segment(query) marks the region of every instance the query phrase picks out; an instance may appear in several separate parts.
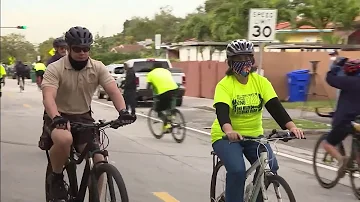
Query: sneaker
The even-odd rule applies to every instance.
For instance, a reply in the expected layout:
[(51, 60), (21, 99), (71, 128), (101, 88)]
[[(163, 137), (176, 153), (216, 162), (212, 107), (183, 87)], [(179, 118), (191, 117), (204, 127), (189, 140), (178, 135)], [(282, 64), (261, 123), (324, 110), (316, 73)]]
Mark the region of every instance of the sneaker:
[(50, 175), (48, 181), (49, 179), (50, 191), (50, 195), (53, 200), (53, 202), (67, 202), (68, 200), (68, 193), (66, 188), (65, 183), (63, 179), (63, 174), (58, 174), (52, 173), (54, 174)]
[(340, 161), (338, 165), (339, 165), (338, 174), (339, 177), (342, 178), (345, 176), (346, 170), (348, 166), (348, 163), (350, 158), (345, 156), (344, 156), (341, 161)]

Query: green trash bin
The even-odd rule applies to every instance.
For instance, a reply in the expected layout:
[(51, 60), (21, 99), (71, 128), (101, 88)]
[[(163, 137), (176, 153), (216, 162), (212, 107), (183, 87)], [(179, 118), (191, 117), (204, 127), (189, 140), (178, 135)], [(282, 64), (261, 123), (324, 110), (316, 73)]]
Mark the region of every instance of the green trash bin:
[(32, 83), (36, 83), (36, 75), (34, 70), (31, 70), (30, 73), (30, 77), (32, 81)]

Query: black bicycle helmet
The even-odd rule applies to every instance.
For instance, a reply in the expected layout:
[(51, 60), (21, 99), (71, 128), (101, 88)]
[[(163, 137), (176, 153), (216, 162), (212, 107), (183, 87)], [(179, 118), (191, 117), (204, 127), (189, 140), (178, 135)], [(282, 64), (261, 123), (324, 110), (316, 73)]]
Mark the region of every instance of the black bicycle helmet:
[(69, 29), (65, 34), (65, 40), (69, 46), (77, 45), (80, 46), (90, 46), (93, 42), (93, 37), (91, 33), (88, 29), (84, 27), (77, 26)]
[(53, 41), (53, 47), (55, 48), (63, 46), (67, 46), (67, 44), (65, 40), (61, 37), (57, 38)]

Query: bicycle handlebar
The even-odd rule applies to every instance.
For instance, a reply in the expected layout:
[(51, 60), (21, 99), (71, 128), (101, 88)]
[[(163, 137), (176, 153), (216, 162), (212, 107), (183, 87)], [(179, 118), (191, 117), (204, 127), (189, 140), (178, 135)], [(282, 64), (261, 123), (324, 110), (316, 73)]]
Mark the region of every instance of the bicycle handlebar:
[(333, 117), (334, 112), (330, 112), (326, 114), (320, 113), (318, 109), (319, 108), (315, 108), (315, 112), (318, 116), (322, 117), (331, 118)]
[(100, 120), (96, 123), (89, 123), (71, 122), (70, 124), (72, 129), (73, 128), (78, 130), (89, 129), (99, 129), (104, 127), (109, 126), (116, 129), (116, 128), (131, 124), (131, 123), (135, 122), (134, 121), (126, 123), (125, 122), (121, 122), (117, 119), (114, 120), (106, 122), (105, 120)]
[[(275, 129), (273, 129), (271, 133), (268, 135), (264, 137), (267, 141), (281, 140), (285, 142), (286, 142), (292, 139), (297, 139), (297, 138), (294, 133), (287, 131), (278, 131)], [(254, 138), (248, 137), (245, 136), (242, 140), (238, 140), (241, 141), (252, 141), (261, 140), (263, 137)], [(229, 137), (225, 135), (221, 138), (224, 140), (230, 140), (227, 138)], [(300, 138), (302, 139), (306, 139), (305, 136), (304, 138)]]

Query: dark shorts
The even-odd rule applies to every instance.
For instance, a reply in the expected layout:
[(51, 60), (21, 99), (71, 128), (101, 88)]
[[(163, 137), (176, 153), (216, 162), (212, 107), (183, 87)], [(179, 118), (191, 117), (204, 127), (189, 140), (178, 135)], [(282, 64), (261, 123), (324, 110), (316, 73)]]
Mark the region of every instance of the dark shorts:
[(173, 90), (171, 90), (157, 96), (158, 101), (157, 102), (155, 107), (155, 111), (160, 112), (160, 111), (164, 111), (170, 109), (171, 109), (172, 105), (175, 100), (176, 92), (177, 94), (177, 89)]
[(38, 76), (42, 77), (44, 75), (44, 71), (42, 70), (37, 71), (35, 72), (36, 76)]
[[(99, 141), (100, 135), (99, 131), (97, 131), (92, 129), (88, 129), (90, 130), (85, 130), (79, 131), (71, 130), (71, 131), (73, 138), (73, 145), (76, 146), (84, 144), (92, 141), (95, 139), (98, 143)], [(52, 121), (50, 117), (46, 114), (44, 114), (43, 121), (44, 119), (43, 125), (43, 129), (41, 137), (40, 136), (39, 147), (43, 150), (49, 150), (53, 144), (50, 134), (54, 129), (52, 126)], [(62, 113), (61, 114), (63, 117), (67, 118), (71, 122), (90, 123), (94, 123), (95, 121), (92, 117), (90, 112), (83, 114), (70, 115)]]
[(330, 144), (334, 146), (336, 146), (344, 140), (347, 136), (353, 132), (353, 131), (352, 127), (350, 123), (346, 124), (345, 124), (334, 126), (333, 126), (332, 130), (331, 130), (326, 138), (326, 141)]

